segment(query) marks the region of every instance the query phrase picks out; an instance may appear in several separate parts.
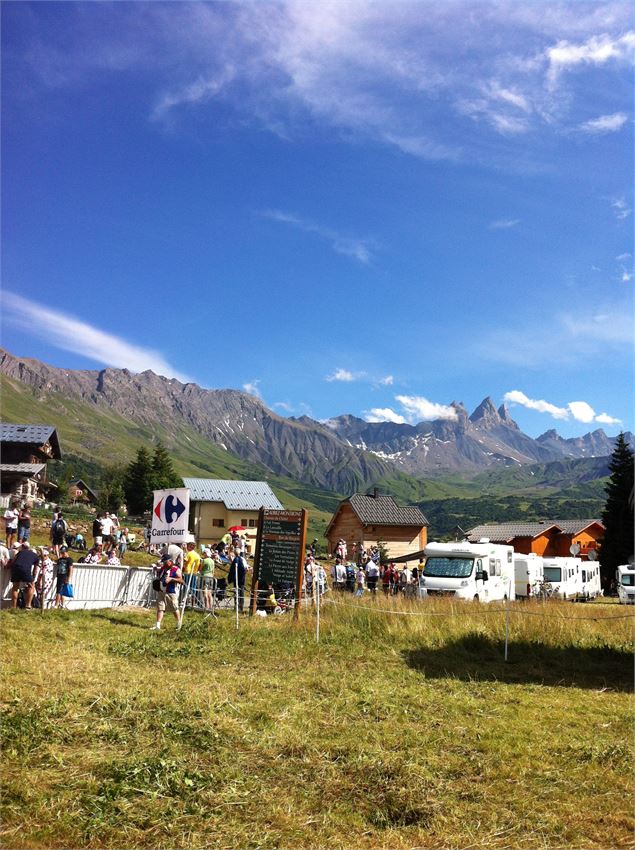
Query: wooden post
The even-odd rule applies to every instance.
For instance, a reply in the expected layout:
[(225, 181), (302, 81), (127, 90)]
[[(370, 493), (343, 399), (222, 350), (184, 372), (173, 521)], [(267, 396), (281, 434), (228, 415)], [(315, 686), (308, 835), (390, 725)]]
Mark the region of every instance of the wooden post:
[(304, 563), (306, 547), (306, 535), (307, 531), (308, 515), (306, 510), (302, 509), (300, 542), (298, 567), (296, 585), (296, 603), (294, 611), (294, 620), (298, 621), (301, 603), (303, 582), (304, 578)]
[(262, 538), (262, 534), (264, 514), (264, 507), (259, 508), (259, 514), (257, 534), (253, 565), (251, 592), (250, 605), (250, 617), (255, 614), (257, 603), (258, 585), (260, 566), (260, 561)]

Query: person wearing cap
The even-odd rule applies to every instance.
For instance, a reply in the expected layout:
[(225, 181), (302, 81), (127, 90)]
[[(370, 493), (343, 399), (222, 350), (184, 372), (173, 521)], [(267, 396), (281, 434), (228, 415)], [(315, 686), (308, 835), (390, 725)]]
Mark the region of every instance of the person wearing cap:
[(33, 569), (38, 560), (38, 555), (29, 547), (29, 543), (25, 541), (21, 545), (11, 561), (11, 573), (12, 589), (11, 594), (12, 608), (17, 608), (18, 597), (20, 589), (24, 586), (25, 592), (25, 609), (31, 609), (33, 596), (35, 591), (35, 586), (33, 574)]
[(66, 545), (60, 547), (60, 554), (55, 566), (56, 588), (55, 607), (60, 608), (64, 607), (63, 603), (64, 597), (61, 592), (64, 585), (71, 582), (73, 569), (73, 560), (68, 554), (68, 549)]
[(156, 622), (151, 630), (156, 631), (160, 630), (163, 617), (166, 609), (173, 613), (177, 622), (177, 632), (182, 626), (178, 587), (183, 585), (182, 570), (169, 557), (163, 556), (160, 568), (159, 577), (160, 588), (156, 593), (156, 603), (157, 607)]

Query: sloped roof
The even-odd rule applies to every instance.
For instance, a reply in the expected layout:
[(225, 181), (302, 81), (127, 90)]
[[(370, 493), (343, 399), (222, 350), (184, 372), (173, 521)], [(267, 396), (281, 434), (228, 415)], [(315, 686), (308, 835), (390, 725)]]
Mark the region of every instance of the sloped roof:
[(604, 524), (598, 519), (575, 519), (573, 520), (556, 520), (554, 521), (562, 530), (565, 534), (577, 534), (591, 525), (595, 524), (599, 525), (604, 530)]
[(0, 423), (0, 442), (5, 443), (21, 443), (42, 446), (49, 440), (53, 450), (53, 454), (56, 459), (61, 459), (61, 453), (58, 436), (55, 427), (48, 425)]
[(507, 542), (517, 537), (525, 537), (534, 538), (542, 534), (546, 531), (555, 529), (557, 532), (561, 532), (561, 525), (551, 522), (511, 523), (493, 524), (477, 526), (468, 531), (467, 535), (469, 542), (477, 542), (482, 538), (487, 538), (492, 542)]
[(372, 495), (355, 494), (347, 500), (363, 525), (381, 525), (422, 527), (428, 525), (428, 521), (419, 508), (415, 506), (399, 506), (391, 496), (385, 495), (372, 496)]
[(77, 479), (69, 482), (69, 487), (74, 486), (79, 489), (87, 491), (94, 499), (98, 499), (98, 492), (93, 489), (86, 484), (82, 479)]
[(191, 501), (212, 502), (223, 502), (229, 510), (257, 510), (261, 507), (273, 509), (285, 509), (266, 482), (254, 481), (241, 481), (214, 479), (183, 478), (183, 485), (191, 490), (190, 495)]
[(20, 463), (16, 464), (0, 464), (0, 473), (16, 473), (34, 476), (46, 469), (46, 464), (39, 464)]
[(534, 538), (542, 534), (547, 530), (554, 529), (559, 533), (572, 534), (578, 533), (589, 526), (596, 523), (603, 527), (602, 523), (596, 519), (575, 520), (550, 520), (542, 522), (533, 522), (529, 523), (515, 522), (475, 526), (469, 531), (467, 535), (470, 542), (477, 542), (482, 538), (488, 538), (493, 542), (507, 542), (517, 537), (525, 537)]

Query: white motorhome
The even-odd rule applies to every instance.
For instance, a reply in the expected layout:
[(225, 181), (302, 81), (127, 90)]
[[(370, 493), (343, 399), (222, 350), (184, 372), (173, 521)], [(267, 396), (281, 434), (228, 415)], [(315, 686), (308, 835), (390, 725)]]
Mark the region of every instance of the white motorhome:
[(532, 598), (540, 594), (543, 580), (543, 558), (534, 553), (526, 554), (520, 554), (514, 553), (513, 557), (515, 580), (515, 594), (516, 598)]
[(635, 604), (635, 564), (629, 564), (618, 566), (616, 573), (619, 602), (622, 604)]
[(430, 542), (424, 549), (425, 563), (420, 580), (420, 592), (422, 597), (448, 595), (459, 599), (468, 600), (489, 601), (515, 598), (513, 548), (509, 546), (492, 544), (487, 541), (472, 543), (466, 542), (442, 543)]
[(581, 574), (582, 562), (580, 558), (574, 557), (554, 557), (543, 559), (543, 565), (544, 581), (551, 585), (553, 597), (568, 600), (576, 600), (582, 592)]
[(597, 597), (601, 595), (600, 565), (596, 559), (582, 562), (580, 573), (580, 582), (579, 599), (586, 601)]

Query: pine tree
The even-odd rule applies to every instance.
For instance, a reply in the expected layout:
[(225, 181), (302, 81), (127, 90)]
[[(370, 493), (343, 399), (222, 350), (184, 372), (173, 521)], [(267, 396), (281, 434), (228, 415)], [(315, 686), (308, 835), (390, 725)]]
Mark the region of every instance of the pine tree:
[(607, 498), (602, 518), (606, 531), (601, 543), (600, 558), (602, 584), (606, 589), (614, 578), (617, 566), (629, 562), (633, 554), (635, 529), (633, 512), (634, 460), (633, 452), (622, 434), (618, 436), (609, 466), (611, 474), (605, 489)]
[(182, 486), (182, 480), (175, 471), (170, 457), (164, 445), (160, 441), (155, 448), (152, 460), (152, 477), (153, 489), (170, 489)]
[(118, 513), (126, 500), (123, 485), (124, 478), (126, 473), (126, 467), (115, 465), (104, 469), (99, 484), (99, 495), (97, 503), (98, 510)]
[(151, 457), (145, 447), (140, 447), (137, 453), (136, 459), (128, 465), (124, 474), (123, 485), (127, 507), (130, 514), (139, 515), (152, 509), (152, 504), (154, 484), (153, 478), (154, 474)]

